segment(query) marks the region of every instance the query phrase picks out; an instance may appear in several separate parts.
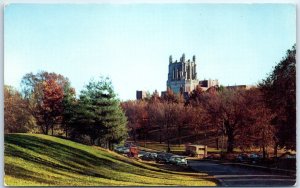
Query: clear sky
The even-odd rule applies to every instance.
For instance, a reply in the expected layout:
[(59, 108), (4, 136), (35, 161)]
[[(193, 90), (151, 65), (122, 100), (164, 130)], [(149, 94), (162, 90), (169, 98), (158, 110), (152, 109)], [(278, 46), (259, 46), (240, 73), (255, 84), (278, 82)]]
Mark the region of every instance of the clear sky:
[(166, 89), (169, 55), (173, 55), (173, 60), (179, 60), (183, 52), (189, 60), (196, 54), (198, 79), (218, 79), (221, 85), (248, 84), (255, 84), (267, 76), (275, 65), (285, 56), (286, 50), (296, 43), (296, 6), (288, 4), (169, 4), (50, 4), (11, 4), (5, 7), (4, 18), (4, 83), (19, 88), (22, 76), (30, 72), (36, 73), (41, 70), (59, 73), (69, 78), (77, 94), (92, 77), (96, 78), (101, 75), (110, 77), (116, 92), (121, 100), (135, 99), (136, 90), (162, 91)]

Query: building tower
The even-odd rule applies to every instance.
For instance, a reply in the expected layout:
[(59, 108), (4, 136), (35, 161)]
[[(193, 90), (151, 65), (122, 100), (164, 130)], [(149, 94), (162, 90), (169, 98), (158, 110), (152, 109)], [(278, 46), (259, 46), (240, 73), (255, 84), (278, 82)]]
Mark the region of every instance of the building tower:
[(188, 59), (186, 62), (185, 55), (186, 54), (183, 54), (178, 63), (177, 60), (174, 63), (171, 55), (169, 58), (169, 68), (168, 73), (167, 88), (169, 88), (175, 93), (189, 93), (194, 90), (199, 83), (197, 79), (196, 64), (196, 59), (195, 54), (192, 59), (192, 60)]

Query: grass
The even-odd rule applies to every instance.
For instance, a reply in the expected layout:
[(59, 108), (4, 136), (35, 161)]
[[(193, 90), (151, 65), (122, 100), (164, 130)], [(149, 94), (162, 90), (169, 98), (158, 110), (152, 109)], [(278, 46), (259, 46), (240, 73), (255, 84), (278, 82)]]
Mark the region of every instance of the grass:
[[(138, 145), (142, 148), (147, 150), (147, 149), (159, 151), (166, 151), (167, 149), (167, 144), (163, 143), (155, 142), (145, 142), (147, 143), (140, 141), (142, 142), (137, 142)], [(181, 144), (183, 145), (174, 144), (170, 144), (170, 147), (171, 151), (184, 151), (185, 149), (185, 145)]]
[[(137, 144), (138, 144), (140, 149), (152, 151), (167, 151), (167, 145), (166, 143), (162, 143), (151, 141), (143, 142), (145, 141), (138, 141)], [(170, 148), (172, 153), (179, 154), (183, 154), (185, 151), (185, 146), (184, 144), (178, 145), (180, 144), (170, 144)], [(237, 153), (242, 153), (246, 152), (251, 153), (262, 153), (262, 152), (259, 148), (255, 148), (245, 149), (243, 152), (242, 150), (238, 148), (234, 148), (234, 150), (233, 151)], [(217, 153), (226, 152), (226, 148), (223, 149), (223, 150), (211, 147), (208, 147), (207, 150), (208, 153)], [(296, 152), (291, 150), (287, 150), (287, 151), (283, 149), (280, 149), (277, 151), (279, 156), (283, 154), (288, 151), (289, 152), (293, 153), (291, 154), (296, 154)], [(270, 156), (273, 156), (273, 148), (268, 148), (268, 152)]]
[[(142, 142), (137, 142), (138, 146), (139, 144), (140, 149), (147, 150), (152, 151), (150, 150), (159, 151), (167, 151), (167, 144), (165, 143), (153, 142), (149, 142), (151, 141), (144, 143), (146, 142), (140, 141)], [(180, 153), (184, 152), (185, 150), (185, 146), (184, 144), (178, 145), (180, 144), (170, 144), (170, 146), (171, 152)], [(221, 153), (221, 149), (218, 150), (215, 148), (208, 147), (208, 152), (215, 153)], [(224, 149), (223, 151), (225, 151)]]
[(163, 169), (136, 161), (115, 153), (103, 149), (98, 147), (88, 146), (67, 140), (45, 135), (33, 134), (9, 134), (5, 136), (5, 173), (4, 180), (6, 185), (11, 186), (104, 186), (216, 186), (215, 180), (203, 173), (180, 172)]

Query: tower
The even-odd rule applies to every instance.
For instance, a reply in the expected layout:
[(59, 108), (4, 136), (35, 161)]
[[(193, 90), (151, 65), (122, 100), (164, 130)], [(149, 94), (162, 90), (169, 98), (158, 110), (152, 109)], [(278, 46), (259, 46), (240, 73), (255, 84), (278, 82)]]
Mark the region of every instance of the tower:
[(196, 62), (196, 56), (194, 55), (191, 61), (189, 58), (186, 62), (185, 54), (183, 54), (180, 59), (180, 61), (177, 61), (173, 62), (172, 57), (171, 55), (169, 58), (169, 66), (168, 73), (167, 88), (171, 88), (174, 93), (179, 93), (186, 92), (188, 93), (195, 89), (199, 82), (197, 79)]

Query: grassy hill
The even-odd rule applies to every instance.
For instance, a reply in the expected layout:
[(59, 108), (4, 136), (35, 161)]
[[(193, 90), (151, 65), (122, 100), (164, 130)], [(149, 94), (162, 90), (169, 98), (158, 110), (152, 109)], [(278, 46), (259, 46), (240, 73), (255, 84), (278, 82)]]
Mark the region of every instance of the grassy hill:
[(183, 172), (177, 172), (165, 170), (136, 161), (98, 147), (88, 146), (67, 140), (45, 135), (33, 134), (9, 134), (5, 136), (5, 175), (4, 180), (6, 185), (13, 186), (21, 185), (28, 186), (44, 186), (48, 185), (57, 186), (142, 186), (162, 185), (179, 186), (212, 186), (217, 185), (206, 174)]

